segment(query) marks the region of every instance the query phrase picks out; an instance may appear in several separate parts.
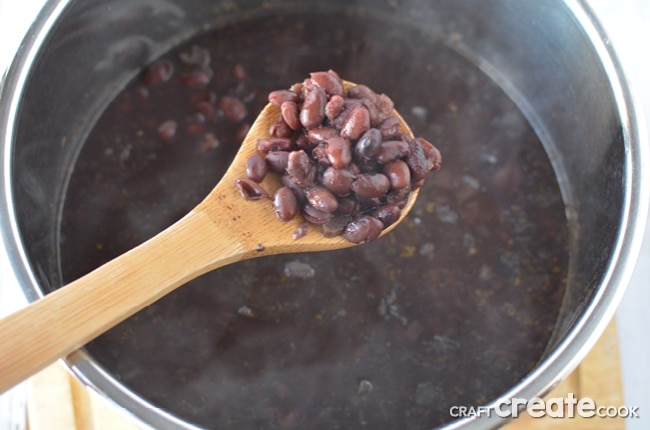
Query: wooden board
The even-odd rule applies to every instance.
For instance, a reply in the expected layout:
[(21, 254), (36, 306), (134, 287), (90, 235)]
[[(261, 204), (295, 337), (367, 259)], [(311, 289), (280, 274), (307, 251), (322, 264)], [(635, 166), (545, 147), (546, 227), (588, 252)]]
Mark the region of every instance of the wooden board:
[[(28, 390), (28, 412), (29, 430), (137, 430), (137, 426), (125, 414), (96, 393), (87, 389), (66, 371), (63, 366), (57, 363), (48, 367), (30, 379)], [(594, 399), (598, 405), (615, 406), (623, 406), (623, 398), (617, 335), (615, 322), (612, 321), (599, 341), (578, 368), (546, 397), (566, 397), (567, 393), (572, 393), (576, 398), (589, 397)], [(506, 426), (506, 430), (586, 429), (595, 430), (625, 429), (624, 420), (620, 418), (560, 419), (547, 417), (534, 419), (529, 416), (522, 416)]]

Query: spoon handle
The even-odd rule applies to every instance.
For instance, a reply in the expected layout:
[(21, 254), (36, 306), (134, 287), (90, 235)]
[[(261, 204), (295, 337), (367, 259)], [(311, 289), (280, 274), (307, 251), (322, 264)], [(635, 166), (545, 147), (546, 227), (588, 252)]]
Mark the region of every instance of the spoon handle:
[(210, 270), (238, 260), (247, 253), (229, 230), (216, 224), (206, 212), (195, 209), (178, 222), (146, 242), (71, 283), (34, 302), (25, 308), (0, 320), (0, 394), (58, 359), (66, 356), (107, 330), (186, 282)]

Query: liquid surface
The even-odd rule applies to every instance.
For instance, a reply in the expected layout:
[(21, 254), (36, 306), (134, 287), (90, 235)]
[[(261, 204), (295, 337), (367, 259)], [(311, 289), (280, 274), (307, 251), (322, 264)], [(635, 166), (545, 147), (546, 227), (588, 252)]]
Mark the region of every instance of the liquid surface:
[[(536, 135), (514, 104), (475, 66), (441, 44), (409, 28), (389, 29), (382, 22), (342, 16), (304, 15), (297, 24), (284, 17), (260, 18), (201, 35), (165, 55), (175, 70), (169, 82), (145, 87), (141, 75), (118, 95), (99, 120), (83, 148), (72, 175), (62, 219), (60, 252), (64, 280), (70, 281), (149, 238), (185, 214), (212, 189), (231, 161), (246, 123), (252, 123), (271, 89), (286, 87), (315, 70), (336, 69), (344, 79), (366, 84), (391, 96), (416, 135), (425, 136), (443, 152), (444, 168), (428, 179), (410, 216), (391, 234), (371, 244), (335, 252), (271, 257), (237, 264), (203, 276), (157, 302), (88, 345), (89, 352), (116, 377), (151, 402), (191, 422), (210, 428), (326, 428), (424, 429), (453, 420), (448, 411), (451, 405), (480, 405), (491, 401), (523, 377), (540, 359), (555, 322), (562, 297), (567, 265), (565, 211), (551, 165)], [(195, 68), (178, 60), (194, 46), (208, 48), (213, 76), (206, 88), (188, 88), (182, 75)], [(201, 101), (216, 102), (227, 94), (245, 103), (246, 116), (235, 121), (216, 109), (213, 117)], [(177, 125), (173, 138), (158, 129), (170, 119)]]

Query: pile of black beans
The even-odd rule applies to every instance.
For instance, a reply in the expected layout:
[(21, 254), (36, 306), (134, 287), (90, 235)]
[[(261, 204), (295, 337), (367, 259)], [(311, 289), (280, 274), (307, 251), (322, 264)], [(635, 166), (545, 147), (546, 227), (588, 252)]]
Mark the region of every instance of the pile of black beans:
[(311, 224), (321, 226), (323, 235), (330, 237), (341, 235), (353, 243), (369, 242), (377, 238), (384, 229), (398, 220), (411, 192), (422, 185), (426, 174), (441, 167), (441, 154), (431, 143), (420, 137), (415, 138), (401, 131), (399, 118), (395, 115), (393, 102), (386, 94), (378, 94), (365, 85), (356, 85), (345, 91), (343, 82), (335, 71), (311, 72), (310, 77), (286, 90), (272, 91), (269, 95), (269, 102), (279, 107), (281, 115), (270, 128), (269, 137), (258, 141), (258, 154), (251, 156), (247, 163), (247, 177), (238, 179), (236, 184), (243, 196), (249, 199), (271, 198), (260, 185), (268, 172), (280, 173), (283, 185), (272, 196), (276, 215), (280, 220), (289, 221), (299, 213)]

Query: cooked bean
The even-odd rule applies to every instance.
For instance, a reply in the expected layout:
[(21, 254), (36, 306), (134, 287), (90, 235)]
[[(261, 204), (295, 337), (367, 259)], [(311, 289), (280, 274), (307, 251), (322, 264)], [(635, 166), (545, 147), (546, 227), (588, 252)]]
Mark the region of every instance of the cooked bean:
[(404, 208), (408, 200), (411, 190), (414, 189), (412, 186), (401, 189), (395, 190), (388, 192), (385, 199), (387, 204), (392, 204), (396, 205), (400, 208)]
[(381, 221), (385, 228), (395, 223), (399, 218), (401, 214), (401, 210), (399, 206), (394, 204), (388, 204), (378, 208), (373, 214), (373, 217)]
[(361, 159), (365, 160), (369, 160), (375, 157), (379, 152), (382, 141), (382, 136), (380, 131), (375, 128), (371, 128), (362, 135), (356, 144), (354, 150), (356, 156)]
[(294, 218), (299, 209), (297, 200), (293, 190), (288, 187), (285, 186), (281, 187), (275, 192), (273, 202), (275, 213), (278, 218), (283, 221), (288, 221)]
[(152, 86), (159, 85), (163, 83), (168, 81), (172, 76), (174, 71), (174, 65), (170, 61), (164, 60), (157, 60), (150, 64), (143, 72), (142, 77), (142, 81), (144, 85), (148, 86)]
[(349, 165), (352, 160), (351, 144), (349, 140), (339, 136), (335, 136), (327, 140), (326, 149), (328, 159), (333, 167), (341, 169)]
[(325, 109), (325, 113), (327, 118), (331, 121), (335, 119), (339, 115), (343, 109), (345, 105), (345, 100), (339, 95), (333, 95), (327, 103)]
[(334, 96), (334, 95), (341, 96), (343, 95), (343, 87), (341, 81), (332, 74), (328, 72), (315, 72), (310, 74), (312, 82), (317, 86), (323, 89), (326, 94)]
[(313, 149), (316, 145), (316, 143), (310, 141), (310, 140), (307, 135), (303, 134), (300, 134), (296, 139), (295, 143), (296, 149), (308, 150)]
[(409, 144), (401, 140), (389, 140), (381, 143), (378, 155), (377, 156), (377, 161), (382, 164), (383, 164), (400, 159), (409, 153)]
[(263, 139), (259, 139), (257, 143), (257, 150), (265, 154), (274, 151), (286, 151), (291, 150), (293, 145), (292, 141), (288, 138), (273, 137), (271, 138)]
[(424, 155), (428, 163), (426, 167), (430, 170), (439, 170), (441, 166), (442, 161), (442, 157), (440, 152), (437, 148), (424, 138), (418, 137), (414, 139), (419, 142), (422, 147)]
[(361, 100), (361, 104), (367, 109), (369, 113), (370, 125), (372, 127), (377, 127), (383, 118), (381, 118), (380, 112), (377, 104), (367, 99)]
[(164, 141), (171, 141), (176, 135), (177, 130), (178, 126), (177, 122), (173, 120), (168, 120), (159, 125), (157, 130), (160, 138)]
[(326, 144), (321, 143), (312, 149), (312, 158), (317, 162), (319, 166), (329, 167), (331, 163), (328, 157)]
[(351, 220), (351, 216), (341, 215), (335, 215), (327, 222), (321, 225), (321, 229), (323, 236), (328, 237), (333, 237), (340, 236), (344, 231), (347, 225)]
[(374, 240), (379, 237), (383, 228), (383, 224), (377, 219), (370, 216), (361, 216), (349, 222), (346, 227), (344, 233), (345, 238), (351, 242), (356, 243), (369, 242)]
[(299, 116), (299, 110), (298, 105), (294, 102), (290, 101), (286, 101), (281, 104), (281, 113), (282, 117), (286, 123), (291, 129), (295, 130), (299, 130), (301, 127)]
[(273, 151), (266, 154), (265, 159), (269, 169), (274, 172), (283, 172), (287, 167), (288, 163), (289, 151)]
[(304, 188), (296, 181), (294, 177), (288, 174), (284, 174), (281, 178), (281, 183), (285, 186), (293, 190), (295, 195), (297, 199), (301, 204), (306, 202), (306, 198), (304, 194)]
[(350, 194), (352, 184), (356, 176), (347, 169), (339, 169), (332, 167), (328, 167), (323, 173), (321, 181), (323, 185), (331, 191), (340, 196), (345, 196)]
[(313, 162), (304, 150), (290, 152), (286, 170), (296, 181), (301, 186), (304, 188), (311, 186), (314, 182), (316, 174), (316, 168)]
[(378, 198), (384, 195), (390, 189), (390, 180), (383, 174), (378, 173), (376, 174), (363, 174), (358, 176), (351, 186), (352, 191), (359, 197), (365, 198), (367, 199)]
[(314, 207), (319, 210), (326, 212), (334, 212), (338, 207), (338, 202), (334, 194), (324, 187), (320, 186), (314, 186), (306, 190), (305, 194), (309, 203)]
[(309, 141), (315, 143), (325, 142), (327, 140), (335, 136), (338, 136), (338, 131), (333, 127), (328, 126), (326, 127), (320, 127), (309, 130), (307, 134)]
[(409, 167), (404, 161), (400, 160), (396, 160), (391, 162), (384, 165), (383, 173), (389, 178), (392, 189), (404, 189), (410, 185), (411, 177)]
[(268, 168), (265, 159), (258, 155), (253, 155), (248, 158), (246, 165), (246, 173), (248, 178), (256, 182), (262, 182), (267, 173)]
[(354, 140), (359, 139), (363, 133), (370, 129), (370, 118), (368, 110), (364, 106), (360, 105), (353, 108), (347, 118), (341, 130), (341, 135), (342, 137)]
[(369, 224), (369, 232), (365, 242), (371, 242), (377, 239), (381, 234), (384, 228), (383, 222), (374, 217), (368, 216), (367, 221)]
[(202, 68), (183, 73), (181, 76), (181, 81), (186, 87), (195, 88), (201, 88), (206, 86), (212, 80), (213, 74), (212, 70), (209, 68)]
[(327, 212), (317, 209), (308, 203), (302, 206), (302, 211), (303, 215), (307, 221), (313, 224), (323, 224), (327, 222), (331, 219), (333, 215), (331, 212)]
[(391, 98), (385, 94), (381, 94), (377, 101), (377, 105), (379, 110), (380, 116), (380, 121), (382, 121), (393, 114), (394, 108), (394, 104)]
[(229, 96), (224, 96), (219, 99), (218, 104), (219, 109), (222, 111), (227, 120), (233, 123), (238, 123), (244, 120), (248, 113), (247, 109), (245, 105), (242, 101), (237, 98)]
[(395, 116), (389, 116), (380, 123), (378, 127), (381, 132), (384, 139), (389, 139), (393, 137), (398, 134), (400, 125), (400, 120)]
[(270, 126), (269, 130), (269, 134), (274, 137), (288, 138), (292, 136), (294, 131), (287, 124), (281, 116)]
[(315, 87), (308, 91), (307, 93), (300, 112), (300, 121), (307, 130), (318, 127), (323, 121), (325, 117), (325, 108), (327, 101), (325, 93), (321, 88)]
[(358, 214), (360, 210), (360, 205), (358, 200), (351, 196), (339, 199), (339, 206), (337, 212), (340, 214), (353, 216)]
[(422, 180), (430, 170), (429, 168), (430, 164), (427, 160), (421, 143), (420, 141), (413, 139), (409, 145), (409, 152), (406, 158), (406, 161), (411, 171), (412, 182), (417, 182)]
[(268, 100), (270, 103), (275, 105), (279, 107), (281, 106), (283, 102), (290, 101), (295, 102), (299, 102), (300, 98), (299, 94), (295, 92), (288, 90), (276, 90), (269, 93)]
[(235, 180), (235, 185), (238, 189), (243, 197), (248, 200), (258, 200), (266, 198), (270, 198), (269, 197), (268, 193), (257, 183), (248, 178), (239, 178)]
[(359, 85), (354, 86), (348, 90), (348, 97), (356, 99), (368, 99), (373, 102), (376, 102), (378, 96), (374, 91), (367, 86), (362, 84), (357, 84)]

